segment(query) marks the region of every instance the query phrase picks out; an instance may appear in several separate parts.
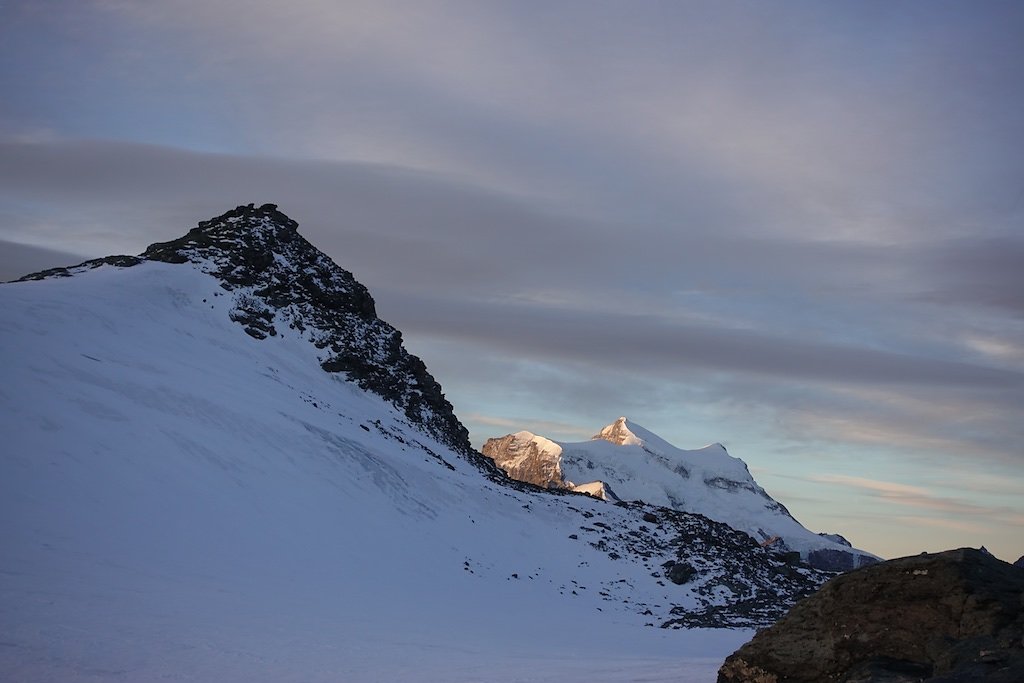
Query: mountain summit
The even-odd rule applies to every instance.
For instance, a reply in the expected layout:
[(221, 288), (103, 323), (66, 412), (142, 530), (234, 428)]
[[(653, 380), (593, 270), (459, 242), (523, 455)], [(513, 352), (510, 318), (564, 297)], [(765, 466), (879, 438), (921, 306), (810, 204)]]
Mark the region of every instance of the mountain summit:
[(721, 444), (715, 443), (696, 450), (680, 449), (623, 416), (600, 430), (590, 441), (574, 443), (557, 442), (524, 431), (488, 440), (482, 451), (510, 476), (549, 488), (580, 490), (579, 482), (589, 482), (587, 486), (596, 490), (602, 484), (624, 500), (640, 500), (680, 511), (700, 514), (744, 532), (777, 553), (795, 552), (813, 566), (830, 571), (848, 570), (878, 560), (873, 555), (854, 549), (840, 537), (816, 534), (803, 527), (782, 504), (771, 497), (753, 478), (744, 462), (731, 456)]
[(376, 316), (374, 301), (366, 288), (298, 233), (298, 223), (279, 211), (275, 204), (248, 204), (201, 223), (179, 239), (151, 245), (139, 256), (110, 256), (67, 268), (56, 268), (23, 277), (22, 281), (66, 276), (105, 265), (129, 267), (148, 261), (176, 264), (192, 263), (201, 271), (217, 278), (233, 302), (229, 316), (251, 336), (260, 340), (286, 332), (303, 337), (317, 349), (321, 367), (328, 372), (343, 372), (362, 388), (383, 397), (404, 412), (408, 419), (460, 453), (472, 454), (467, 432), (420, 358), (405, 351), (400, 332)]

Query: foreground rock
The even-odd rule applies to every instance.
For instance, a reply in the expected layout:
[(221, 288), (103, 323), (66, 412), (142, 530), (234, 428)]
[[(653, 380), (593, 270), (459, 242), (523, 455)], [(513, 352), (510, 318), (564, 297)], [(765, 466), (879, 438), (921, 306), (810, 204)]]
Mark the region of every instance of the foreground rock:
[(797, 604), (784, 619), (759, 634), (727, 659), (719, 672), (718, 683), (844, 682), (935, 683), (965, 683), (972, 681), (1019, 683), (1024, 677), (1024, 571), (978, 550), (963, 549), (898, 559), (862, 569), (834, 578), (813, 596)]

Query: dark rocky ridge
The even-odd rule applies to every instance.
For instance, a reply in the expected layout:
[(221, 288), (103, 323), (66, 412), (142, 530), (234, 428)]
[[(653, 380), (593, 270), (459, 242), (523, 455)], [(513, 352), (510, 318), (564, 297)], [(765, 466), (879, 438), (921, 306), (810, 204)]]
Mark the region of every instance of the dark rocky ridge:
[(430, 375), (421, 359), (405, 351), (400, 332), (376, 316), (374, 301), (366, 288), (298, 233), (298, 224), (269, 203), (256, 208), (251, 203), (201, 223), (177, 240), (150, 245), (140, 256), (112, 256), (88, 261), (73, 267), (52, 269), (20, 278), (24, 281), (67, 276), (104, 265), (131, 267), (146, 261), (195, 264), (199, 269), (219, 279), (223, 289), (233, 294), (234, 306), (229, 316), (257, 340), (276, 335), (285, 327), (302, 334), (324, 353), (321, 364), (327, 372), (343, 372), (362, 388), (383, 397), (401, 410), (411, 422), (486, 469), (494, 469), (470, 447), (467, 430), (455, 416), (437, 381)]
[(1024, 680), (1024, 571), (978, 550), (963, 549), (892, 560), (834, 578), (817, 593), (798, 604), (775, 625), (762, 632), (726, 660), (719, 672), (718, 683), (798, 683), (886, 681), (892, 683), (965, 683), (975, 681), (1018, 683)]
[[(609, 505), (608, 513), (591, 512), (568, 505), (583, 516), (579, 530), (569, 538), (574, 541), (584, 542), (618, 560), (640, 562), (651, 575), (651, 579), (668, 588), (667, 602), (655, 606), (637, 602), (630, 585), (620, 579), (600, 583), (598, 590), (606, 601), (620, 600), (651, 619), (648, 625), (668, 629), (705, 628), (745, 628), (762, 627), (775, 622), (798, 600), (814, 592), (832, 575), (806, 566), (789, 564), (762, 548), (748, 535), (703, 516), (637, 502), (620, 501)], [(624, 519), (618, 510), (629, 512)]]
[[(697, 583), (696, 592), (701, 606), (696, 608), (673, 607), (670, 612), (672, 617), (661, 624), (661, 628), (743, 628), (762, 627), (773, 623), (785, 614), (793, 604), (817, 590), (832, 575), (804, 565), (788, 563), (762, 548), (749, 535), (701, 515), (636, 503), (618, 505), (635, 505), (659, 517), (662, 528), (672, 530), (669, 550), (675, 554), (675, 560), (662, 565), (664, 577), (675, 584)], [(731, 596), (728, 602), (716, 604), (716, 597), (724, 593)]]

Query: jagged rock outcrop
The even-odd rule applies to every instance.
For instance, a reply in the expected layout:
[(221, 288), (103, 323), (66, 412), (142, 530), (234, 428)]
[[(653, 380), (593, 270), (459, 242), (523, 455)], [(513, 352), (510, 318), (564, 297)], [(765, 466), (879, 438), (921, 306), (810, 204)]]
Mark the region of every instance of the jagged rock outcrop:
[(393, 403), (413, 423), (462, 454), (479, 459), (469, 444), (468, 432), (454, 414), (439, 385), (419, 358), (405, 351), (400, 332), (377, 317), (374, 302), (366, 288), (298, 233), (298, 224), (269, 203), (256, 208), (251, 203), (200, 224), (178, 240), (152, 244), (140, 256), (114, 256), (88, 261), (73, 267), (52, 269), (23, 277), (22, 281), (66, 276), (104, 265), (131, 267), (148, 260), (177, 264), (190, 263), (220, 280), (222, 289), (234, 299), (230, 317), (252, 337), (262, 340), (287, 330), (305, 337), (320, 351), (321, 366), (328, 372), (344, 372), (351, 381)]
[(1024, 679), (1024, 571), (978, 550), (962, 549), (893, 560), (835, 577), (814, 595), (797, 604), (780, 622), (761, 632), (726, 660), (719, 672), (718, 683), (818, 683), (829, 681), (848, 683), (872, 681), (950, 683), (989, 681), (996, 683), (1018, 683)]

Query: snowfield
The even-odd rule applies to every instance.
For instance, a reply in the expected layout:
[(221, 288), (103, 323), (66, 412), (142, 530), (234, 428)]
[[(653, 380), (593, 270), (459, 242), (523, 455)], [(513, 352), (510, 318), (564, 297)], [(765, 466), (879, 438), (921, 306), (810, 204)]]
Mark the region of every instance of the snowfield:
[(666, 630), (653, 627), (636, 603), (665, 611), (681, 587), (653, 582), (648, 566), (595, 549), (580, 533), (580, 515), (626, 525), (631, 512), (584, 496), (558, 496), (518, 491), (486, 479), (476, 466), (415, 428), (389, 403), (320, 368), (319, 350), (291, 328), (259, 341), (229, 319), (235, 295), (191, 265), (145, 262), (130, 268), (106, 266), (67, 278), (0, 285), (0, 676), (4, 681), (712, 681), (723, 658), (752, 636), (751, 630)]

